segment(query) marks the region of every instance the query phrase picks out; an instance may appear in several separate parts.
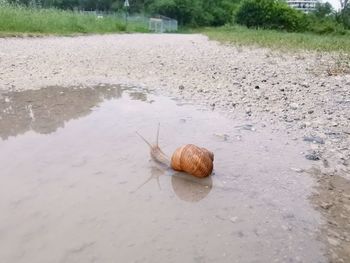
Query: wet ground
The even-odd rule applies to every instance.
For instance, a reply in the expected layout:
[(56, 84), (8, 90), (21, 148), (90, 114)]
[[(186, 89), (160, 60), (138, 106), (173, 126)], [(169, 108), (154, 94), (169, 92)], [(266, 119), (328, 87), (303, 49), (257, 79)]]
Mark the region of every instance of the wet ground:
[[(246, 121), (232, 121), (215, 112), (203, 108), (185, 104), (172, 99), (153, 95), (144, 90), (115, 86), (100, 85), (92, 88), (71, 88), (49, 87), (44, 89), (2, 93), (0, 97), (0, 182), (0, 262), (233, 262), (326, 262), (324, 245), (319, 238), (322, 219), (308, 199), (313, 191), (314, 180), (301, 172), (309, 168), (310, 162), (303, 157), (307, 145), (298, 141), (294, 141), (276, 129), (258, 126)], [(136, 135), (135, 130), (150, 140), (155, 139), (157, 123), (161, 123), (160, 146), (169, 156), (178, 147), (189, 142), (208, 148), (215, 153), (214, 172), (212, 177), (201, 180), (162, 167), (150, 160), (147, 145)]]

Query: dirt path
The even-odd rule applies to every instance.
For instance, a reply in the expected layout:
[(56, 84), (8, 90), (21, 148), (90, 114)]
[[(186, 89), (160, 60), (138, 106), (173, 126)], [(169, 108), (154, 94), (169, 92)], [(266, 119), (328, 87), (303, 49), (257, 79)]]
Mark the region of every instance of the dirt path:
[[(40, 88), (50, 86), (94, 85), (99, 83), (122, 84), (141, 86), (160, 94), (169, 95), (205, 104), (215, 110), (219, 110), (233, 118), (247, 120), (262, 127), (270, 126), (286, 131), (292, 140), (306, 141), (310, 151), (303, 153), (314, 167), (309, 173), (316, 177), (320, 184), (320, 192), (313, 197), (313, 201), (327, 220), (324, 228), (325, 240), (329, 245), (329, 257), (335, 262), (347, 262), (350, 258), (350, 195), (349, 191), (350, 167), (350, 75), (337, 75), (337, 56), (311, 53), (285, 54), (265, 49), (227, 46), (211, 41), (201, 35), (155, 35), (133, 34), (78, 37), (25, 38), (21, 39), (10, 38), (0, 39), (0, 95), (5, 92)], [(0, 96), (1, 103), (6, 103), (6, 97)]]

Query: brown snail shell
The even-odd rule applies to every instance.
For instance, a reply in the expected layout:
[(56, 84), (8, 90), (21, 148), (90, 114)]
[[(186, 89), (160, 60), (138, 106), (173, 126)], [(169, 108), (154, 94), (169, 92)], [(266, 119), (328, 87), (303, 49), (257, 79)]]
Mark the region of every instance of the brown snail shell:
[(213, 161), (214, 157), (213, 153), (204, 148), (199, 147), (192, 144), (187, 144), (177, 149), (172, 156), (171, 161), (171, 167), (175, 170), (182, 171), (197, 177), (205, 177), (209, 176), (212, 172), (213, 168)]
[(158, 144), (159, 132), (159, 125), (158, 128), (156, 140), (156, 144), (152, 144), (147, 141), (143, 136), (137, 133), (150, 147), (150, 154), (153, 159), (158, 162), (170, 167), (175, 170), (185, 172), (191, 175), (198, 177), (205, 177), (209, 176), (212, 172), (213, 168), (214, 154), (210, 151), (204, 148), (199, 147), (192, 144), (188, 144), (178, 148), (172, 156), (171, 160), (169, 160), (168, 156), (161, 150)]

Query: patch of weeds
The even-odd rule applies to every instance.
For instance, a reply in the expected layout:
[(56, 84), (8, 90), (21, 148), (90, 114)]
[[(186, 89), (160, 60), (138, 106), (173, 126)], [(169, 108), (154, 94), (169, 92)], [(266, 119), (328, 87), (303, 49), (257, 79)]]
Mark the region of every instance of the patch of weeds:
[(341, 75), (350, 74), (350, 55), (339, 55), (335, 62), (328, 66), (327, 70), (326, 71), (329, 77), (330, 76), (336, 76)]

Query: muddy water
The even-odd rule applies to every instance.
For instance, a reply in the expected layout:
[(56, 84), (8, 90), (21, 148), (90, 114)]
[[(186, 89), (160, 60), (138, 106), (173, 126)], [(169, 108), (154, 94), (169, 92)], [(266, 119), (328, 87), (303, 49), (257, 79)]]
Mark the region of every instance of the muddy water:
[[(297, 172), (308, 165), (302, 154), (303, 146), (270, 128), (253, 125), (249, 122), (229, 120), (219, 114), (189, 105), (182, 105), (174, 100), (149, 94), (142, 90), (100, 86), (86, 89), (50, 87), (43, 90), (6, 93), (0, 94), (0, 262), (51, 262), (277, 262), (325, 262), (322, 245), (317, 239), (317, 231), (321, 220), (308, 201), (312, 184), (311, 178)], [(134, 132), (138, 131), (150, 140), (154, 139), (158, 122), (161, 123), (160, 144), (166, 153), (171, 154), (178, 146), (188, 143), (198, 144), (211, 149), (215, 154), (215, 171), (211, 178), (200, 180), (164, 168), (150, 160), (147, 146)]]

